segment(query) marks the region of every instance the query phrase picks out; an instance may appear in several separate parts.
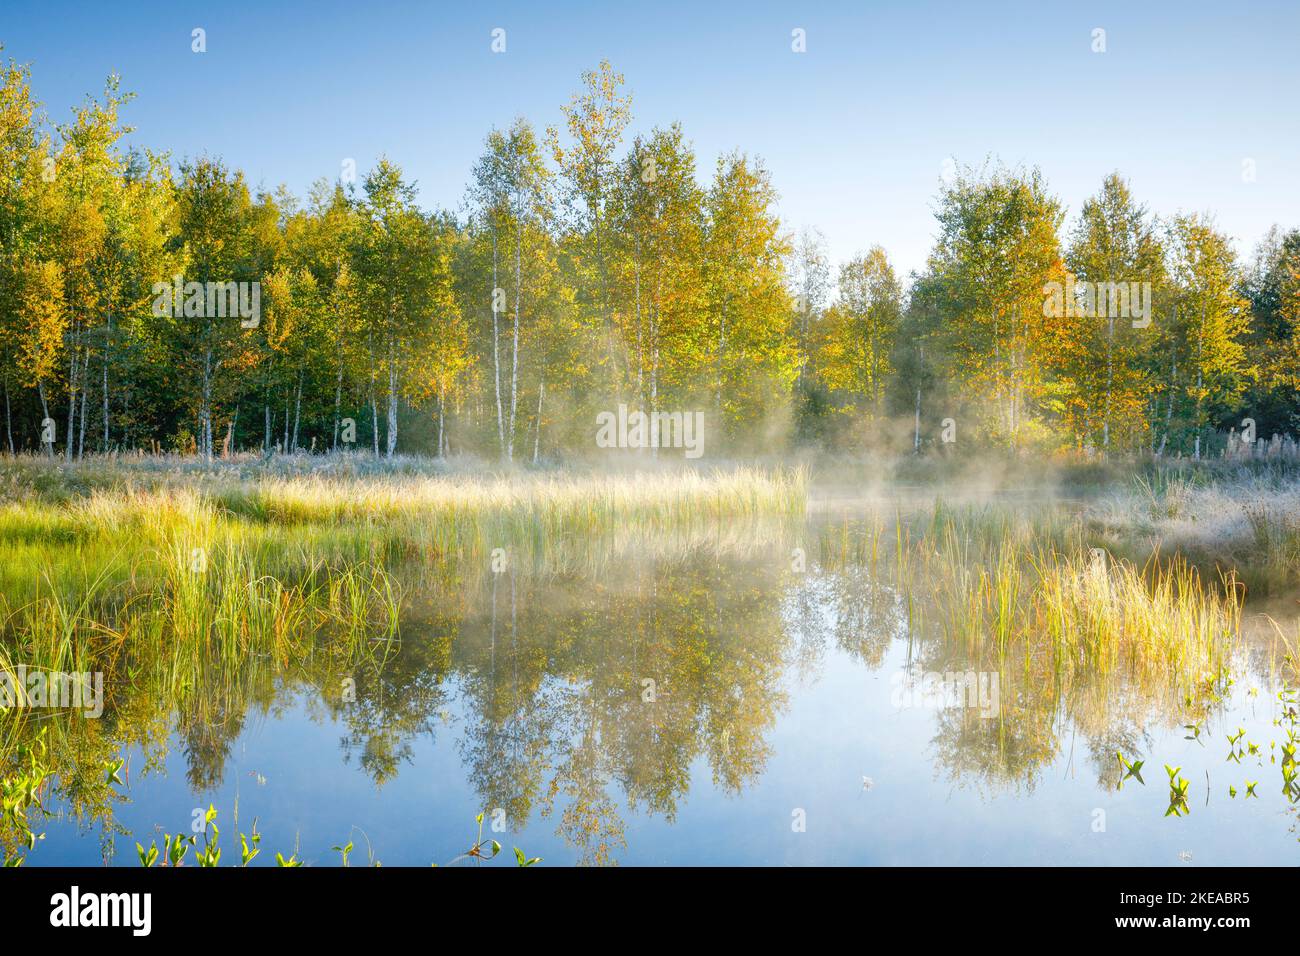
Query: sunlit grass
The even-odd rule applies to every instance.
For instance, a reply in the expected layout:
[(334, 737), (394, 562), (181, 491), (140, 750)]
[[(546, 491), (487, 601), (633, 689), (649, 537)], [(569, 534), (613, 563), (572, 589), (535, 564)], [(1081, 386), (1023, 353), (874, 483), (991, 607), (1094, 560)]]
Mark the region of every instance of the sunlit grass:
[[(69, 774), (137, 734), (166, 738), (173, 726), (190, 747), (220, 746), (219, 729), (300, 689), (332, 712), (346, 680), (377, 673), (398, 649), (402, 621), (425, 642), (432, 621), (449, 649), (476, 596), (508, 594), (512, 628), (516, 586), (549, 595), (547, 575), (611, 589), (637, 587), (664, 566), (749, 554), (772, 594), (798, 584), (791, 549), (807, 547), (807, 570), (838, 577), (846, 598), (858, 588), (875, 602), (845, 637), (847, 647), (869, 646), (867, 631), (880, 627), (884, 643), (902, 636), (929, 665), (998, 672), (1003, 706), (995, 721), (959, 714), (980, 759), (1012, 776), (1055, 753), (1061, 713), (1104, 727), (1105, 715), (1144, 713), (1174, 722), (1207, 681), (1228, 672), (1241, 637), (1243, 589), (1232, 567), (1200, 566), (1172, 547), (1161, 554), (1158, 530), (1201, 510), (1218, 488), (1165, 481), (1128, 513), (1054, 503), (873, 507), (839, 522), (805, 524), (809, 477), (801, 471), (742, 468), (717, 472), (447, 474), (427, 472), (274, 474), (246, 470), (134, 470), (97, 463), (94, 479), (32, 491), (0, 507), (0, 668), (20, 662), (78, 671), (105, 669), (106, 711), (118, 721), (49, 720), (51, 751)], [(10, 714), (0, 722), (11, 741), (23, 738)], [(99, 726), (117, 726), (117, 739), (99, 739)], [(669, 607), (675, 596), (666, 589), (655, 601)], [(499, 575), (498, 552), (512, 573)]]
[(1230, 570), (1215, 582), (1177, 555), (1165, 559), (1156, 552), (1142, 566), (1094, 545), (1081, 518), (1050, 506), (1027, 509), (1004, 505), (950, 507), (939, 501), (929, 513), (876, 515), (851, 530), (848, 522), (823, 530), (821, 560), (848, 573), (857, 566), (872, 574), (885, 574), (906, 600), (912, 625), (932, 627), (944, 643), (1005, 672), (1017, 669), (1041, 676), (1040, 693), (1054, 700), (1062, 687), (1101, 680), (1119, 672), (1170, 693), (1226, 666), (1241, 636), (1241, 590)]
[[(322, 641), (348, 661), (384, 654), (399, 637), (404, 588), (399, 574), (433, 566), (471, 580), (489, 573), (494, 554), (516, 566), (562, 572), (648, 543), (679, 551), (745, 536), (742, 529), (804, 515), (806, 473), (738, 468), (732, 472), (569, 476), (519, 475), (469, 478), (413, 474), (370, 477), (272, 476), (243, 481), (234, 473), (211, 482), (138, 481), (140, 474), (122, 466), (115, 485), (100, 462), (95, 486), (70, 497), (44, 492), (0, 506), (0, 660), (70, 672), (112, 670), (118, 680), (105, 681), (109, 698), (144, 684), (185, 714), (219, 710), (224, 696), (262, 671), (286, 669), (320, 652)], [(614, 547), (590, 548), (592, 540), (614, 542)]]

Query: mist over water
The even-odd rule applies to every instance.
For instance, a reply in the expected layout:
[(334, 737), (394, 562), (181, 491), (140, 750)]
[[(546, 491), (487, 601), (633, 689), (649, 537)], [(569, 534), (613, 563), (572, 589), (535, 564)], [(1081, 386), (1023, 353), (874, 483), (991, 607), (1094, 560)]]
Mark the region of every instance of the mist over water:
[[(900, 584), (886, 546), (895, 507), (924, 521), (927, 508), (905, 504), (906, 494), (872, 506), (817, 490), (806, 519), (731, 532), (718, 526), (632, 548), (594, 539), (577, 545), (558, 570), (542, 565), (476, 573), (417, 562), (394, 569), (405, 585), (399, 648), (377, 665), (354, 670), (355, 701), (340, 697), (337, 674), (310, 666), (269, 681), (252, 677), (221, 713), (199, 720), (154, 701), (117, 700), (117, 733), (150, 741), (126, 748), (130, 798), (52, 822), (33, 864), (135, 864), (135, 842), (187, 829), (194, 809), (217, 805), (232, 828), (256, 825), (266, 847), (295, 847), (307, 863), (337, 863), (330, 846), (352, 839), (355, 865), (369, 852), (387, 865), (446, 864), (466, 849), (479, 811), (492, 837), (556, 864), (740, 863), (745, 864), (1167, 864), (1295, 863), (1295, 807), (1277, 795), (1276, 766), (1224, 763), (1225, 737), (1243, 727), (1251, 741), (1273, 740), (1280, 674), (1266, 634), (1258, 629), (1232, 652), (1233, 683), (1204, 704), (1200, 739), (1188, 739), (1186, 709), (1171, 688), (1125, 668), (1058, 679), (1029, 658), (990, 663), (989, 651), (944, 639), (938, 597)], [(923, 695), (922, 679), (991, 674), (998, 693), (994, 714), (957, 694)], [(1187, 814), (1167, 819), (1163, 762), (1176, 766), (1195, 787)], [(1121, 779), (1117, 752), (1146, 755), (1145, 784)], [(1261, 778), (1258, 799), (1228, 796)]]

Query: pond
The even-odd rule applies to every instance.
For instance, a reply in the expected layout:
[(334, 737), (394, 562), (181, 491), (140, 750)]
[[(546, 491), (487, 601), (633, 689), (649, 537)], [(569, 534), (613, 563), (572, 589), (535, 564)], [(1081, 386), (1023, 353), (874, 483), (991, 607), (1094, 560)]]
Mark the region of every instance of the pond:
[(200, 705), (181, 707), (128, 690), (102, 722), (83, 721), (87, 777), (107, 753), (126, 757), (120, 787), (79, 790), (68, 773), (29, 865), (138, 865), (135, 845), (190, 831), (195, 816), (214, 805), (224, 837), (259, 831), (264, 851), (254, 865), (273, 864), (276, 851), (316, 866), (339, 863), (335, 846), (353, 842), (350, 865), (462, 864), (483, 812), (483, 836), (552, 864), (1155, 865), (1281, 864), (1300, 862), (1295, 797), (1280, 768), (1294, 717), (1287, 717), (1277, 651), (1247, 612), (1242, 640), (1195, 691), (1160, 683), (1121, 662), (1102, 671), (1045, 663), (1033, 649), (1000, 653), (945, 636), (939, 589), (921, 574), (904, 587), (874, 518), (821, 507), (806, 522), (747, 533), (707, 530), (651, 547), (574, 542), (563, 568), (515, 567), (503, 560), (479, 573), (425, 562), (397, 570), (403, 585), (400, 637), (363, 664), (251, 660)]

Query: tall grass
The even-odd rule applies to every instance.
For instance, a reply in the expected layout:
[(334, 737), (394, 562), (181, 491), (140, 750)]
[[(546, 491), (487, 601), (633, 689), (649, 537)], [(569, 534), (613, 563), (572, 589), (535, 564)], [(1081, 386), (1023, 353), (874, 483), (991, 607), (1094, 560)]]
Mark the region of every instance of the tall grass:
[[(397, 642), (404, 590), (397, 568), (436, 566), (468, 578), (489, 573), (489, 556), (499, 548), (512, 564), (562, 570), (647, 543), (684, 549), (743, 535), (743, 529), (803, 517), (806, 473), (741, 469), (730, 472), (565, 477), (525, 475), (467, 478), (409, 474), (361, 478), (268, 476), (245, 481), (227, 472), (210, 481), (185, 471), (183, 484), (122, 468), (111, 484), (102, 464), (94, 486), (69, 498), (52, 491), (0, 506), (0, 667), (12, 662), (70, 672), (111, 671), (104, 684), (109, 699), (143, 682), (182, 712), (216, 711), (253, 681), (325, 652), (348, 662), (385, 657)], [(589, 548), (592, 539), (617, 542), (617, 548)]]
[[(285, 687), (316, 685), (326, 708), (336, 706), (341, 679), (380, 668), (399, 647), (402, 620), (425, 639), (431, 622), (466, 654), (466, 595), (493, 595), (479, 650), (497, 662), (497, 582), (507, 582), (513, 647), (516, 578), (494, 577), (493, 552), (500, 548), (532, 594), (538, 643), (518, 652), (534, 671), (522, 687), (541, 686), (558, 652), (546, 642), (559, 586), (610, 590), (561, 641), (578, 655), (608, 627), (622, 587), (653, 589), (654, 635), (689, 636), (709, 618), (728, 619), (728, 642), (709, 652), (709, 684), (726, 688), (728, 708), (735, 680), (716, 680), (717, 670), (769, 677), (779, 672), (786, 623), (760, 613), (793, 578), (789, 550), (803, 532), (809, 480), (804, 471), (746, 469), (709, 473), (455, 475), (414, 471), (369, 475), (110, 468), (102, 463), (67, 487), (43, 485), (0, 507), (0, 669), (23, 663), (80, 671), (103, 669), (113, 734), (50, 720), (49, 738), (61, 765), (100, 778), (100, 748), (120, 745), (129, 733), (165, 739), (174, 719), (188, 746), (219, 752), (251, 705), (270, 706)], [(999, 672), (1003, 704), (998, 720), (945, 716), (970, 723), (956, 739), (1010, 774), (1051, 758), (1063, 700), (1101, 714), (1124, 692), (1167, 714), (1177, 714), (1176, 695), (1228, 666), (1241, 631), (1241, 588), (1233, 574), (1206, 573), (1176, 553), (1135, 558), (1118, 546), (1118, 525), (1057, 506), (952, 506), (942, 501), (918, 511), (878, 509), (840, 524), (817, 524), (815, 571), (834, 574), (851, 617), (839, 638), (867, 661), (905, 628), (911, 655)], [(1203, 507), (1200, 485), (1173, 492), (1176, 476), (1148, 485), (1163, 507), (1147, 510), (1143, 533)], [(739, 574), (712, 558), (751, 551), (756, 555), (747, 573)], [(765, 688), (746, 697), (765, 728), (773, 695)], [(729, 574), (742, 600), (710, 603)], [(0, 737), (19, 741), (28, 730), (0, 718)], [(688, 569), (661, 581), (663, 557)], [(636, 634), (643, 613), (621, 619), (619, 629)], [(538, 575), (573, 576), (569, 582), (528, 581)], [(443, 651), (432, 641), (406, 653)]]
[[(1192, 686), (1206, 673), (1217, 673), (1228, 664), (1241, 633), (1241, 588), (1230, 570), (1210, 583), (1183, 558), (1154, 555), (1141, 565), (1096, 546), (1082, 518), (1049, 506), (1025, 509), (1001, 505), (951, 507), (940, 501), (927, 513), (871, 517), (852, 529), (848, 522), (823, 528), (820, 543), (824, 566), (885, 573), (906, 599), (910, 620), (928, 622), (945, 644), (1002, 671), (1015, 667), (1036, 672), (1051, 683), (1040, 686), (1043, 693), (1078, 681), (1102, 679), (1119, 671), (1168, 690)], [(881, 561), (881, 543), (892, 546), (893, 556)], [(887, 521), (894, 523), (891, 533), (881, 533)]]
[(1300, 584), (1300, 484), (1293, 466), (1288, 471), (1277, 462), (1262, 462), (1259, 467), (1209, 471), (1172, 469), (1135, 476), (1130, 484), (1089, 507), (1088, 521), (1116, 547), (1134, 552), (1157, 543), (1166, 552), (1177, 552), (1212, 578), (1219, 569), (1233, 569), (1238, 580), (1253, 593), (1286, 593)]

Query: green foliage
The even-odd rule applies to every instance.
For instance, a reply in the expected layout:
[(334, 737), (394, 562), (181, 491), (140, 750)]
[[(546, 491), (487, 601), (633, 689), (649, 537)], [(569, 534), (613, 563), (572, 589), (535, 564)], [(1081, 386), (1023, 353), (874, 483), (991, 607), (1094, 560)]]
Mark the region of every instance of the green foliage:
[[(466, 217), (418, 209), (414, 184), (385, 157), (356, 184), (317, 182), (303, 203), (283, 188), (257, 192), (218, 158), (203, 157), (172, 168), (164, 155), (122, 151), (122, 113), (131, 100), (114, 77), (52, 134), (45, 132), (27, 68), (9, 62), (0, 85), (4, 157), (0, 164), (0, 381), (8, 406), (6, 447), (60, 453), (67, 462), (94, 450), (167, 449), (211, 458), (239, 449), (294, 452), (368, 448), (375, 456), (407, 451), (478, 453), (510, 462), (593, 455), (592, 414), (626, 402), (638, 410), (707, 410), (712, 453), (767, 450), (775, 439), (901, 450), (896, 417), (909, 416), (913, 448), (927, 447), (945, 418), (961, 419), (963, 439), (1000, 447), (1209, 455), (1247, 411), (1261, 430), (1297, 428), (1300, 233), (1273, 234), (1246, 271), (1235, 262), (1228, 239), (1201, 215), (1154, 219), (1116, 172), (1082, 206), (1063, 249), (1064, 210), (1037, 169), (962, 169), (937, 195), (937, 240), (926, 267), (905, 291), (879, 246), (841, 266), (837, 301), (827, 304), (830, 264), (807, 235), (795, 246), (776, 214), (777, 190), (761, 160), (734, 149), (701, 182), (691, 142), (675, 122), (623, 142), (633, 114), (623, 78), (607, 61), (585, 74), (558, 127), (539, 135), (524, 117), (488, 134), (468, 190)], [(1043, 295), (1051, 283), (1149, 283), (1154, 314), (1150, 324), (1046, 314)], [(264, 316), (250, 324), (203, 309), (180, 316), (155, 308), (155, 284), (167, 287), (180, 282), (260, 283)]]
[(49, 815), (43, 804), (42, 799), (53, 772), (47, 765), (48, 754), (44, 727), (32, 739), (18, 743), (9, 762), (12, 769), (0, 778), (0, 850), (5, 868), (21, 866), (25, 860), (19, 849), (31, 851), (42, 837), (37, 831), (40, 820)]

